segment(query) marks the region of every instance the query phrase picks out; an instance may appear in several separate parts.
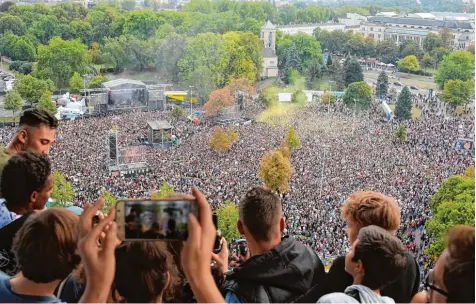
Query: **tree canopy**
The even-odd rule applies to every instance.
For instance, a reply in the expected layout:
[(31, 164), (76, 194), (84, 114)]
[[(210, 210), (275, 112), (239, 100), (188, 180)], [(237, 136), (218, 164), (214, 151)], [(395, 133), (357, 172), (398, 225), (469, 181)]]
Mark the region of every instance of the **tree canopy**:
[(388, 77), (384, 70), (379, 75), (377, 80), (376, 89), (376, 96), (378, 96), (380, 98), (386, 98), (388, 91), (389, 84), (388, 81)]
[(239, 218), (239, 213), (237, 208), (234, 202), (230, 201), (226, 201), (224, 205), (217, 208), (216, 211), (218, 219), (218, 228), (221, 232), (222, 236), (229, 241), (233, 239), (237, 239), (241, 236), (239, 232), (237, 227), (237, 223)]
[(289, 127), (286, 139), (287, 146), (289, 149), (291, 151), (299, 147), (300, 146), (300, 142), (299, 138), (296, 133), (295, 129), (292, 125), (291, 127)]
[(364, 80), (364, 77), (362, 68), (359, 63), (355, 59), (351, 59), (350, 62), (347, 63), (345, 67), (345, 83), (346, 87), (355, 82), (359, 82)]
[(410, 91), (406, 85), (402, 90), (398, 97), (398, 100), (395, 107), (395, 115), (397, 119), (402, 120), (408, 120), (412, 118), (412, 114), (411, 111), (413, 106), (412, 104), (412, 100)]
[(475, 67), (475, 62), (474, 55), (464, 50), (461, 50), (450, 53), (447, 57), (446, 55), (440, 65), (435, 77), (435, 81), (439, 86), (440, 88), (444, 88), (445, 83), (449, 80), (458, 80), (465, 81), (473, 78), (473, 75)]
[(14, 115), (15, 111), (19, 111), (22, 109), (23, 103), (21, 96), (17, 91), (18, 90), (11, 90), (6, 94), (4, 102), (4, 108), (5, 110), (9, 110), (13, 112)]
[(370, 107), (372, 100), (372, 90), (370, 86), (364, 81), (357, 81), (359, 82), (354, 82), (349, 85), (346, 90), (344, 96), (343, 101), (350, 109), (354, 109), (354, 106), (357, 110), (362, 109), (366, 109)]
[(407, 56), (398, 62), (398, 65), (408, 71), (416, 71), (420, 69), (420, 66), (417, 57), (414, 55), (411, 55)]
[(212, 133), (209, 145), (213, 149), (218, 152), (228, 152), (231, 148), (234, 142), (238, 139), (239, 135), (234, 128), (225, 129), (220, 127), (217, 127)]
[(167, 197), (171, 195), (176, 192), (175, 191), (174, 188), (168, 183), (165, 180), (161, 185), (158, 192), (154, 192), (151, 194), (151, 198), (154, 199), (159, 199)]
[(260, 161), (259, 176), (264, 182), (266, 186), (274, 190), (284, 193), (289, 190), (289, 181), (291, 177), (293, 170), (289, 157), (284, 155), (280, 149), (276, 149), (271, 151), (264, 155)]
[(69, 207), (73, 202), (75, 195), (75, 191), (71, 183), (72, 182), (68, 182), (63, 174), (56, 169), (53, 174), (54, 181), (53, 186), (53, 190), (51, 194), (51, 198), (55, 200), (53, 204), (54, 207)]
[(56, 105), (53, 101), (52, 99), (52, 95), (50, 91), (45, 91), (41, 96), (41, 97), (37, 105), (37, 108), (42, 109), (48, 112), (53, 115), (54, 115), (57, 113), (57, 109)]
[(450, 79), (444, 84), (444, 88), (441, 96), (443, 100), (454, 106), (463, 105), (467, 104), (474, 100), (475, 90), (474, 83), (474, 79), (470, 79), (465, 81), (459, 80), (454, 80)]

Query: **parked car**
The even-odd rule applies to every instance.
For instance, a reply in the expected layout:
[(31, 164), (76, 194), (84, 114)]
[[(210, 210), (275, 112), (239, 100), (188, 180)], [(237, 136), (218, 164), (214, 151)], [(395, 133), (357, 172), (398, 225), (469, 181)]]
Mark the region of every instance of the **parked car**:
[(403, 86), (403, 84), (402, 83), (397, 81), (397, 82), (392, 83), (396, 86)]
[(415, 90), (420, 90), (415, 86), (410, 86), (410, 89)]

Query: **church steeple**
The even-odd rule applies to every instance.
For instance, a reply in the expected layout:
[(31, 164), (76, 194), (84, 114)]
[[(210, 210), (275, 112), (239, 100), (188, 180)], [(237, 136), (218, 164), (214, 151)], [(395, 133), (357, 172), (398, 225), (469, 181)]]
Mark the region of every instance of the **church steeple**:
[(268, 20), (262, 28), (261, 26), (261, 38), (264, 44), (265, 49), (268, 48), (272, 49), (274, 52), (276, 48), (276, 26), (275, 26)]

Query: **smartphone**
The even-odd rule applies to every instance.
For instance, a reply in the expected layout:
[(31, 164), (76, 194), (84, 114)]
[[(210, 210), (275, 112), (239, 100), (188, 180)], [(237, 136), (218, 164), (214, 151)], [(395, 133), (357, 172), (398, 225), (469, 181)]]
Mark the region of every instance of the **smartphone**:
[(195, 200), (190, 200), (178, 198), (169, 198), (171, 199), (147, 200), (122, 200), (117, 203), (116, 207), (117, 211), (116, 218), (116, 222), (118, 226), (118, 239), (126, 241), (153, 241), (160, 240), (169, 241), (186, 240), (188, 231), (187, 223), (189, 214), (193, 214), (198, 217), (198, 206)]
[(215, 253), (217, 253), (221, 251), (221, 244), (222, 236), (221, 232), (218, 228), (218, 215), (215, 213), (214, 212), (212, 216), (214, 227), (215, 225), (216, 231), (216, 236), (213, 251)]

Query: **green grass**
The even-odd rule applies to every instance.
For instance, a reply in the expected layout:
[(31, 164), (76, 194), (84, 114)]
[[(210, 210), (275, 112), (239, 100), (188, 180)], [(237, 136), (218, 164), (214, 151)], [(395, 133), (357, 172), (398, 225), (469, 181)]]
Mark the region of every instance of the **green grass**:
[(293, 93), (299, 89), (304, 90), (305, 88), (305, 79), (304, 77), (300, 77), (296, 82), (295, 84), (291, 85), (291, 84), (286, 86), (280, 87), (275, 84), (269, 87), (270, 92), (274, 94), (283, 93)]
[[(415, 120), (420, 120), (422, 115), (422, 113), (420, 109), (416, 107), (413, 107), (411, 111), (412, 113), (412, 119)], [(389, 105), (389, 106), (393, 113), (396, 105)]]

